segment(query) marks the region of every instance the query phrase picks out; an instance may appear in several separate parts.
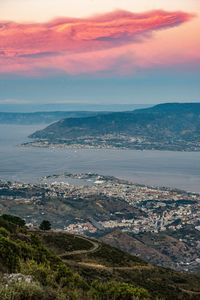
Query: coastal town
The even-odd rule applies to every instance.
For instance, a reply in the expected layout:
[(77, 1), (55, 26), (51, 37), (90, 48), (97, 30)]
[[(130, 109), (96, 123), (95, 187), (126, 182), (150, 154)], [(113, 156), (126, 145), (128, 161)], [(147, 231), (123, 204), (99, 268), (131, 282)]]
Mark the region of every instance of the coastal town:
[(55, 174), (41, 178), (38, 183), (28, 183), (0, 181), (0, 214), (9, 214), (18, 216), (24, 219), (29, 230), (37, 230), (40, 223), (44, 220), (48, 220), (52, 227), (53, 231), (63, 232), (97, 238), (102, 240), (111, 245), (138, 256), (151, 263), (161, 266), (181, 271), (200, 272), (200, 194), (171, 188), (140, 185), (110, 176), (103, 176), (91, 173), (83, 174), (75, 174), (65, 173), (59, 175)]
[(84, 149), (119, 149), (123, 150), (127, 149), (138, 150), (142, 151), (145, 150), (157, 150), (180, 151), (187, 151), (198, 152), (200, 149), (200, 145), (199, 141), (193, 140), (187, 141), (179, 139), (179, 140), (175, 142), (167, 141), (163, 142), (158, 140), (152, 141), (145, 137), (138, 137), (137, 135), (117, 134), (113, 134), (104, 134), (96, 136), (90, 136), (90, 135), (67, 139), (68, 138), (56, 139), (57, 138), (48, 140), (44, 138), (42, 139), (37, 138), (27, 142), (22, 143), (20, 146), (23, 147), (45, 148), (58, 149), (73, 149), (77, 150)]
[[(50, 219), (54, 227), (62, 229), (72, 233), (84, 234), (119, 228), (126, 232), (132, 232), (136, 234), (143, 232), (157, 232), (164, 231), (169, 229), (175, 231), (181, 228), (186, 224), (190, 224), (200, 231), (200, 196), (199, 194), (163, 187), (164, 188), (139, 185), (127, 181), (108, 176), (102, 176), (95, 174), (67, 174), (48, 176), (44, 178), (37, 184), (29, 184), (14, 182), (0, 182), (0, 213), (10, 212), (15, 213), (20, 213), (30, 227), (35, 227), (42, 218)], [(113, 209), (112, 205), (113, 201), (119, 205)], [(73, 213), (73, 210), (79, 210), (79, 214)], [(88, 212), (84, 212), (87, 206)]]

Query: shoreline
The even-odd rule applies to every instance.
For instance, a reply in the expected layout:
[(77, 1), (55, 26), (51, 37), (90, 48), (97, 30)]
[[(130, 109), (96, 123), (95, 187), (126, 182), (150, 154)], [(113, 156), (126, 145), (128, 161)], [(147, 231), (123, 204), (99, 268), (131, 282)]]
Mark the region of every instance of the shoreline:
[[(95, 178), (100, 181), (101, 181), (102, 179), (102, 185), (104, 183), (107, 181), (113, 181), (113, 183), (124, 184), (141, 188), (151, 189), (159, 191), (164, 191), (180, 193), (182, 194), (200, 196), (200, 192), (196, 192), (176, 187), (173, 187), (161, 185), (152, 184), (154, 185), (148, 184), (144, 184), (136, 182), (130, 179), (121, 178), (120, 176), (104, 175), (96, 173), (89, 172), (87, 173), (68, 173), (67, 171), (61, 174), (56, 174), (46, 175), (41, 177), (36, 180), (38, 181), (34, 183), (32, 182), (28, 182), (21, 180), (10, 180), (4, 179), (0, 177), (0, 183), (7, 183), (27, 185), (38, 185), (42, 186), (49, 185), (55, 185), (53, 184), (60, 185), (76, 186), (79, 187), (95, 186), (101, 185), (101, 182), (98, 183), (92, 180)], [(83, 184), (75, 184), (65, 181), (67, 182), (61, 181), (56, 181), (57, 178), (58, 179), (67, 179), (67, 178), (75, 180), (80, 180), (87, 181), (92, 184), (91, 185)], [(49, 180), (53, 180), (51, 179), (56, 179), (52, 182), (48, 181)]]
[(182, 150), (175, 148), (176, 149), (172, 149), (165, 147), (161, 148), (157, 147), (140, 147), (126, 147), (120, 146), (118, 147), (110, 145), (92, 145), (86, 144), (88, 145), (78, 144), (73, 144), (69, 145), (69, 144), (50, 143), (46, 141), (43, 142), (39, 141), (35, 141), (33, 142), (26, 142), (19, 145), (17, 146), (28, 148), (34, 148), (55, 149), (64, 149), (69, 150), (67, 149), (74, 150), (124, 150), (145, 151), (158, 151), (165, 152), (163, 151), (170, 152), (189, 152), (193, 153), (196, 152), (200, 152), (200, 148), (198, 149), (190, 149), (192, 148), (180, 149)]

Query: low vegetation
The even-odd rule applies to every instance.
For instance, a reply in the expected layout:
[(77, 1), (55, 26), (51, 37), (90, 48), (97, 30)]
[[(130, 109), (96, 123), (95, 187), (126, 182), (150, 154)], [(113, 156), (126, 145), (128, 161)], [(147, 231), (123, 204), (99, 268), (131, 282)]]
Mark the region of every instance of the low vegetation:
[(67, 235), (67, 234), (58, 233), (50, 234), (39, 233), (40, 236), (42, 240), (47, 247), (52, 249), (57, 255), (62, 254), (67, 251), (67, 252), (81, 250), (88, 250), (91, 248), (91, 244), (88, 240), (84, 239), (81, 239), (80, 237), (70, 234)]
[[(167, 299), (199, 299), (200, 293), (199, 287), (200, 281), (199, 277), (186, 274), (182, 274), (165, 269), (151, 266), (139, 259), (102, 243), (100, 243), (98, 248), (93, 253), (89, 253), (89, 244), (95, 243), (89, 240), (84, 241), (81, 237), (69, 235), (64, 233), (55, 233), (52, 231), (44, 231), (32, 232), (27, 230), (24, 223), (21, 219), (10, 216), (0, 216), (0, 299), (9, 300), (108, 300), (144, 300)], [(58, 255), (70, 250), (71, 256), (63, 260)], [(85, 250), (87, 253), (77, 255), (72, 253), (80, 249)], [(55, 249), (61, 247), (61, 250), (55, 254)]]

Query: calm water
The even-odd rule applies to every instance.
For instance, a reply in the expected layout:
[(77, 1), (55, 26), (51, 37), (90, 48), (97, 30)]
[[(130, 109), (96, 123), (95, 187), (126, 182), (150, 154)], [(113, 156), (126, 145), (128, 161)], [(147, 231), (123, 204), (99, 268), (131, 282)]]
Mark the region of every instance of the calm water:
[(59, 174), (63, 172), (81, 173), (91, 172), (108, 175), (113, 175), (122, 178), (129, 179), (135, 182), (139, 183), (152, 185), (176, 187), (196, 192), (200, 192), (200, 153), (185, 152), (153, 151), (117, 150), (64, 150), (56, 149), (24, 148), (17, 145), (27, 140), (27, 136), (41, 127), (37, 126), (33, 126), (0, 125), (0, 179), (25, 181), (30, 182), (36, 181), (43, 176), (53, 174)]

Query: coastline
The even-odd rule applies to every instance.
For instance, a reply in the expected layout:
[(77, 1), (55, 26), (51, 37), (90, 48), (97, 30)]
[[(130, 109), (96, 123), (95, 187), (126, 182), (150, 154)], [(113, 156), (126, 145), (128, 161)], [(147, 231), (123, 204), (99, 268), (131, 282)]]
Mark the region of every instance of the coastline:
[(24, 147), (45, 148), (49, 148), (77, 150), (128, 150), (149, 151), (157, 151), (186, 152), (200, 152), (200, 146), (187, 147), (187, 144), (185, 148), (184, 149), (181, 145), (181, 148), (176, 146), (163, 145), (143, 144), (127, 146), (118, 146), (106, 144), (90, 144), (72, 143), (66, 144), (68, 143), (54, 143), (44, 140), (45, 141), (39, 140), (35, 140), (37, 141), (26, 142), (19, 145), (19, 146)]

